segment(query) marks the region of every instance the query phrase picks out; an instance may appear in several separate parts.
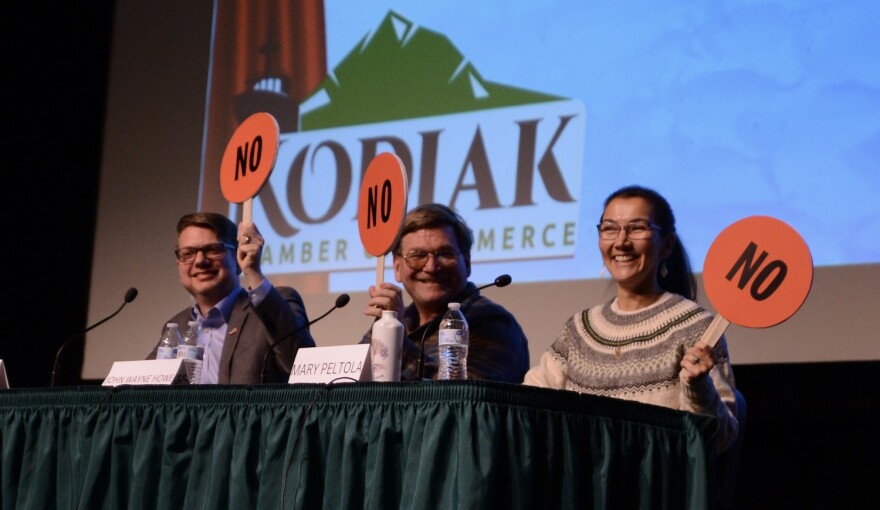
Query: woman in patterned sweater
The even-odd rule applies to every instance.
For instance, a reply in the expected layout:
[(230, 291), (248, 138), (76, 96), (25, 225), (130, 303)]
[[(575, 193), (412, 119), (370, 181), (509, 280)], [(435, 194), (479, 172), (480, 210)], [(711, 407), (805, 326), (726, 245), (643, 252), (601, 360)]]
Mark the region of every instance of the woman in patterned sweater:
[(724, 336), (713, 349), (698, 341), (711, 322), (712, 315), (695, 303), (696, 285), (685, 249), (676, 233), (674, 215), (666, 199), (654, 190), (638, 186), (627, 186), (607, 197), (599, 226), (599, 246), (604, 264), (616, 283), (616, 297), (606, 303), (594, 306), (575, 315), (567, 321), (560, 335), (525, 377), (524, 384), (555, 388), (642, 402), (696, 413), (711, 414), (718, 418), (719, 429), (716, 439), (719, 452), (725, 450), (736, 438), (738, 426), (735, 416), (735, 383)]

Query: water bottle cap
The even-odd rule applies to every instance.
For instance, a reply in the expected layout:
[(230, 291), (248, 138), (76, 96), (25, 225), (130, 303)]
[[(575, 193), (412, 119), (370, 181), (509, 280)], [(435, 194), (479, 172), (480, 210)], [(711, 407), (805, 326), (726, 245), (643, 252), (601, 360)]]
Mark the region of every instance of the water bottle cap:
[(456, 302), (452, 302), (448, 303), (448, 308), (452, 310), (456, 310), (460, 309), (460, 303)]
[(178, 324), (176, 323), (167, 323), (166, 326), (170, 328), (177, 328), (178, 326)]
[(382, 313), (383, 316), (391, 316), (391, 317), (396, 319), (397, 317), (397, 311), (393, 310), (383, 310)]
[(198, 326), (198, 321), (188, 321), (188, 325), (191, 326)]

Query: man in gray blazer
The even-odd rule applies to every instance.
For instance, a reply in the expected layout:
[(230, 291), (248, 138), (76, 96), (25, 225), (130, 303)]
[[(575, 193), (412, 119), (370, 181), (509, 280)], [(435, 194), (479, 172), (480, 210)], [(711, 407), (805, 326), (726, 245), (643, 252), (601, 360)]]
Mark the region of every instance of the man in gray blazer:
[[(286, 382), (297, 350), (301, 347), (314, 347), (315, 343), (308, 329), (308, 317), (300, 295), (291, 287), (275, 287), (263, 276), (260, 267), (263, 239), (253, 222), (243, 222), (237, 226), (225, 216), (216, 213), (200, 212), (185, 215), (178, 220), (176, 256), (180, 281), (195, 300), (193, 305), (177, 314), (168, 321), (180, 324), (182, 332), (188, 321), (195, 320), (200, 323), (199, 343), (205, 347), (201, 384), (240, 384), (279, 383)], [(156, 359), (157, 345), (147, 359)], [(275, 345), (271, 354), (266, 353)]]

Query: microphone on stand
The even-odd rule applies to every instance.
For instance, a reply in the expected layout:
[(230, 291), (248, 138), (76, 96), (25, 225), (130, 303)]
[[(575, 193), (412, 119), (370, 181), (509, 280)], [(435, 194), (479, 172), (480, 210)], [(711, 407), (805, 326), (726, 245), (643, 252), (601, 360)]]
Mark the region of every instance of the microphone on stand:
[(62, 343), (56, 354), (51, 376), (50, 387), (55, 387), (57, 373), (60, 366), (60, 359), (63, 349), (75, 338), (81, 336), (112, 318), (118, 314), (126, 304), (131, 303), (138, 296), (138, 290), (133, 287), (127, 290), (124, 296), (124, 301), (117, 310), (105, 318), (86, 328), (85, 330), (70, 337)]
[[(463, 310), (464, 303), (476, 295), (479, 291), (492, 286), (500, 287), (504, 287), (508, 285), (513, 281), (509, 274), (503, 274), (499, 276), (491, 283), (478, 287), (464, 297), (461, 301)], [(417, 378), (422, 381), (424, 369), (424, 345), (427, 333), (433, 327), (433, 323), (442, 319), (442, 314), (430, 322), (424, 331), (420, 344), (420, 349), (417, 364)]]
[[(298, 328), (279, 339), (270, 345), (269, 349), (266, 351), (262, 365), (260, 382), (263, 383), (266, 375), (266, 368), (269, 354), (273, 352), (275, 347), (284, 342), (292, 338), (297, 334), (325, 317), (335, 310), (346, 306), (350, 302), (350, 297), (347, 293), (343, 293), (336, 298), (334, 306), (325, 313), (306, 324)], [(294, 360), (295, 362), (296, 352), (294, 352)]]

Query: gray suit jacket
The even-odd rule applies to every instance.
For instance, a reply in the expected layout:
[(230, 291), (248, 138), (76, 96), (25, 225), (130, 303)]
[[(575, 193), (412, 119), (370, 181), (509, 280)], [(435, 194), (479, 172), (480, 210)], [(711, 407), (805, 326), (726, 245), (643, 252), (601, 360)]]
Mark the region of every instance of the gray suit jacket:
[[(286, 383), (297, 351), (301, 347), (314, 347), (315, 343), (308, 329), (309, 320), (301, 297), (296, 290), (290, 287), (281, 286), (272, 288), (258, 306), (252, 306), (248, 293), (243, 288), (236, 298), (229, 320), (227, 335), (222, 349), (218, 383), (223, 384), (260, 384), (264, 358), (266, 363), (265, 383)], [(186, 308), (168, 321), (180, 324), (182, 330), (191, 317), (191, 308)], [(155, 359), (158, 347), (158, 343), (146, 359)], [(266, 354), (271, 345), (280, 341), (267, 358)]]

